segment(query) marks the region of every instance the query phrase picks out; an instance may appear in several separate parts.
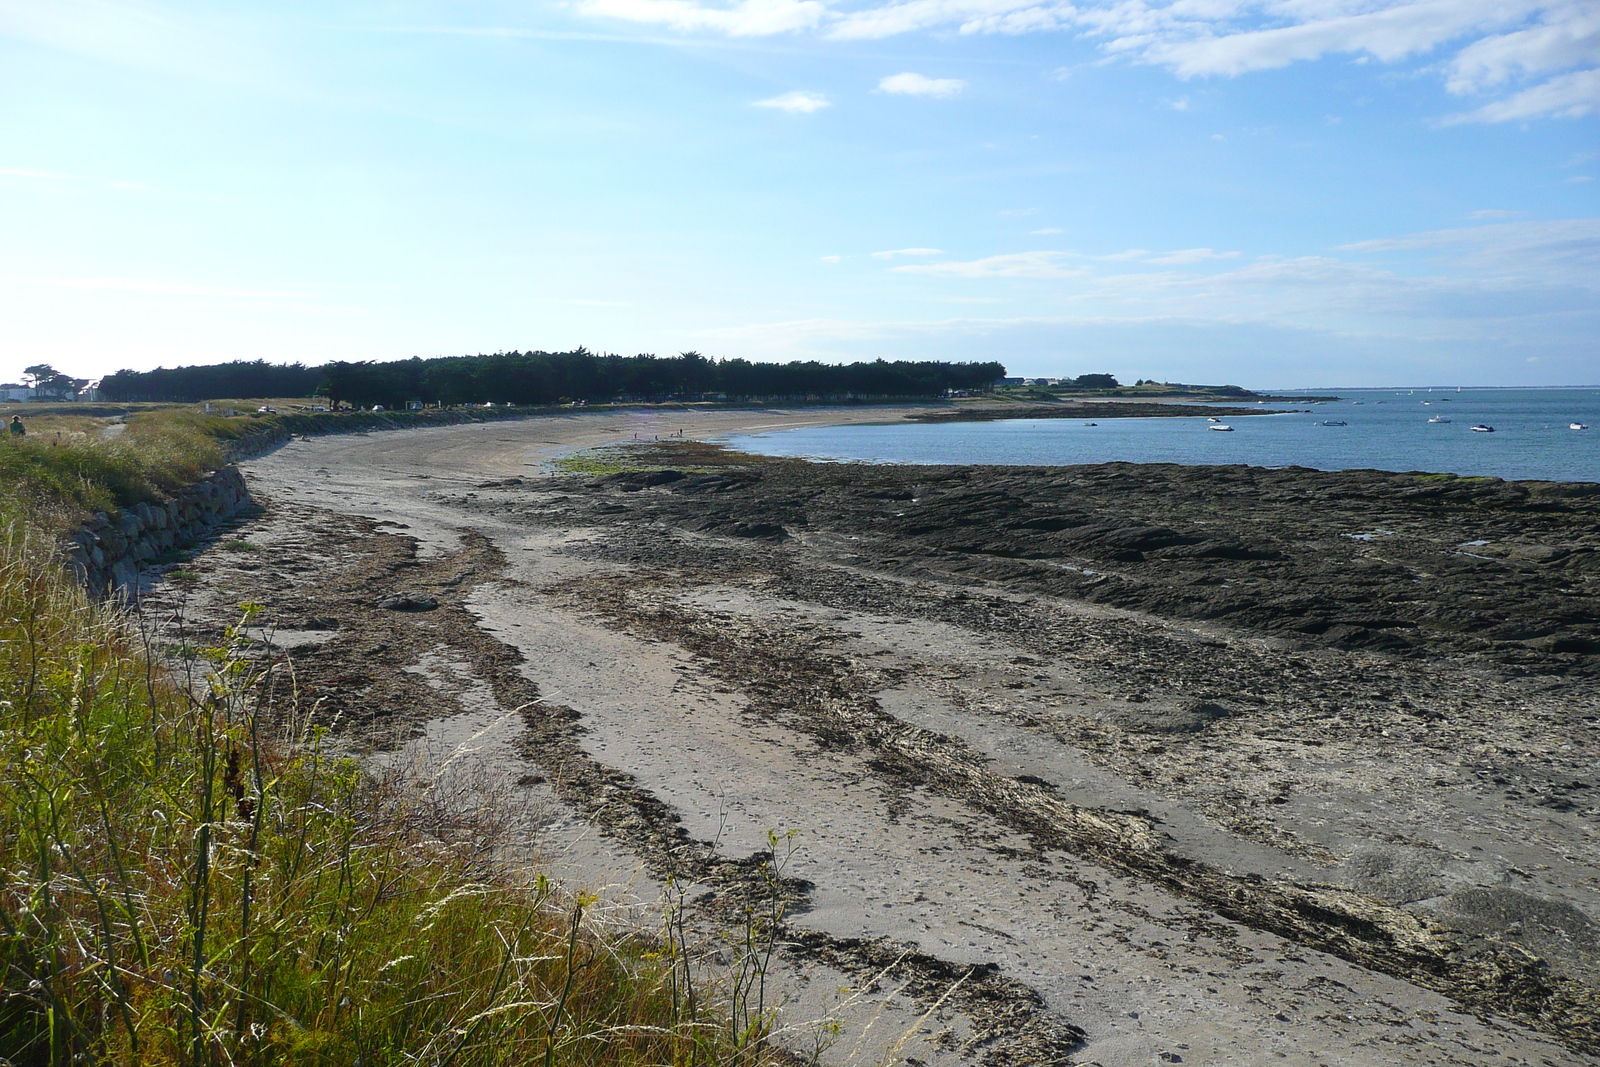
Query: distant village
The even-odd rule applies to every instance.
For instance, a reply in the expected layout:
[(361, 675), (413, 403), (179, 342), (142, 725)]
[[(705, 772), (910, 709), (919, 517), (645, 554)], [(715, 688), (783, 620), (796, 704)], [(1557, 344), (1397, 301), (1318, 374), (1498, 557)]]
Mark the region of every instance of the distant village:
[(0, 403), (95, 401), (100, 399), (97, 383), (82, 379), (77, 379), (57, 371), (50, 364), (39, 364), (25, 369), (23, 375), (25, 383), (0, 383)]

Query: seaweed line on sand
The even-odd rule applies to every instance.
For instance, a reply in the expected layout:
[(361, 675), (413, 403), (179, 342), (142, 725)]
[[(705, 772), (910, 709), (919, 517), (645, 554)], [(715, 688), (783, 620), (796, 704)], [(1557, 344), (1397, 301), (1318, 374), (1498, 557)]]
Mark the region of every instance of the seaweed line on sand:
[[(339, 615), (344, 622), (335, 639), (294, 653), (296, 682), (302, 696), (327, 697), (318, 710), (319, 721), (342, 719), (347, 727), (381, 734), (385, 729), (416, 730), (418, 708), (437, 704), (443, 693), (419, 701), (418, 678), (400, 670), (414, 653), (445, 648), (465, 659), (503, 708), (522, 708), (526, 731), (515, 741), (520, 753), (543, 768), (558, 797), (609, 836), (633, 851), (655, 877), (695, 883), (707, 890), (687, 902), (696, 914), (715, 924), (738, 926), (747, 905), (772, 892), (773, 853), (763, 850), (737, 859), (718, 855), (714, 842), (691, 839), (674, 811), (625, 773), (593, 759), (578, 742), (583, 732), (580, 712), (542, 700), (537, 685), (523, 674), (523, 653), (484, 631), (464, 605), (476, 585), (503, 579), (504, 555), (480, 533), (465, 531), (459, 548), (429, 561), (416, 559), (416, 540), (367, 521), (323, 513), (317, 516), (321, 537), (342, 544), (336, 573), (317, 583), (315, 597), (274, 596), (273, 613), (288, 617), (313, 610)], [(1039, 1067), (1065, 1063), (1084, 1040), (1084, 1030), (1047, 1009), (1036, 990), (1002, 974), (994, 964), (953, 964), (891, 939), (841, 938), (784, 924), (774, 932), (786, 951), (799, 960), (814, 960), (860, 979), (893, 978), (921, 1008), (960, 1012), (972, 1022), (961, 1053), (978, 1053), (992, 1067)], [(383, 596), (400, 591), (426, 592), (439, 606), (422, 617), (374, 608)], [(775, 886), (790, 906), (804, 906), (812, 885), (802, 879), (778, 878)]]
[(1166, 850), (1160, 833), (1146, 816), (1065, 804), (1037, 785), (993, 773), (961, 742), (906, 724), (882, 711), (868, 684), (848, 662), (824, 649), (827, 636), (764, 627), (748, 621), (714, 617), (674, 602), (666, 584), (635, 573), (625, 578), (587, 578), (565, 584), (564, 591), (615, 627), (672, 641), (700, 657), (707, 672), (747, 692), (752, 710), (835, 745), (866, 751), (884, 777), (927, 788), (981, 810), (1030, 838), (1039, 849), (1059, 848), (1203, 905), (1224, 918), (1444, 994), (1476, 1014), (1501, 1016), (1548, 1034), (1578, 1052), (1600, 1054), (1600, 993), (1552, 970), (1542, 958), (1494, 938), (1469, 938), (1391, 905), (1338, 886), (1237, 877)]

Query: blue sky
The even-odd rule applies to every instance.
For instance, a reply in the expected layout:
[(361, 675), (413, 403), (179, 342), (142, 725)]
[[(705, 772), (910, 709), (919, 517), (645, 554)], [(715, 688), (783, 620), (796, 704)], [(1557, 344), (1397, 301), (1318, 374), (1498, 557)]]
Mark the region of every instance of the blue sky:
[(239, 358), (313, 362), (540, 348), (789, 359), (1001, 359), (1017, 374), (1084, 373), (1281, 387), (1374, 384), (1591, 384), (1600, 376), (1600, 4), (1541, 0), (650, 0), (198, 3), (109, 0), (0, 0), (0, 379), (42, 360), (79, 375)]

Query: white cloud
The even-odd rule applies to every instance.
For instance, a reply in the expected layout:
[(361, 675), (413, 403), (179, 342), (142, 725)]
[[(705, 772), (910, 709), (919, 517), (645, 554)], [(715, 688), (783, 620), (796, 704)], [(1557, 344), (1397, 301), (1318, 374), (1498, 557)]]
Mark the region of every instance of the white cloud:
[(1592, 176), (1582, 175), (1569, 177), (1566, 181), (1569, 183), (1583, 183), (1593, 181)]
[(745, 0), (728, 7), (706, 6), (692, 0), (581, 0), (574, 8), (579, 14), (666, 26), (681, 31), (716, 31), (732, 36), (767, 36), (812, 28), (821, 23), (827, 14), (827, 7), (818, 0)]
[(820, 261), (824, 263), (833, 264), (841, 262), (843, 257), (838, 255), (828, 255), (820, 257)]
[(831, 32), (834, 37), (850, 39), (879, 39), (920, 30), (954, 25), (961, 34), (991, 33), (1018, 34), (1065, 28), (1069, 25), (1074, 9), (1070, 3), (1033, 0), (903, 0), (848, 13), (839, 17)]
[(1526, 213), (1522, 212), (1500, 209), (1481, 209), (1472, 212), (1468, 215), (1468, 219), (1477, 220), (1501, 219), (1518, 217)]
[(1111, 262), (1126, 261), (1138, 261), (1160, 265), (1184, 265), (1212, 260), (1237, 258), (1242, 254), (1237, 251), (1217, 252), (1209, 248), (1193, 248), (1159, 253), (1144, 249), (1136, 248), (1101, 256), (1087, 257)]
[[(843, 12), (821, 0), (744, 0), (724, 6), (693, 0), (577, 0), (579, 13), (733, 36), (757, 36), (812, 30), (840, 39), (875, 39), (922, 31), (953, 29), (962, 34), (1018, 34), (1065, 31), (1099, 39), (1106, 55), (1166, 67), (1182, 78), (1241, 75), (1339, 55), (1390, 64), (1426, 57), (1452, 94), (1496, 97), (1446, 122), (1497, 122), (1581, 116), (1600, 110), (1600, 7), (1591, 0), (1078, 0), (868, 0), (867, 5)], [(960, 81), (897, 74), (924, 87), (884, 90), (954, 96)], [(1066, 78), (1069, 68), (1058, 68), (1051, 77)], [(1170, 105), (1182, 109), (1188, 98), (1179, 98)]]
[(1535, 75), (1593, 64), (1600, 41), (1600, 9), (1588, 4), (1552, 4), (1549, 11), (1538, 23), (1513, 32), (1486, 37), (1463, 48), (1451, 64), (1448, 88), (1454, 93), (1466, 93), (1499, 86), (1520, 75)]
[(1000, 277), (1046, 279), (1061, 279), (1082, 277), (1088, 272), (1083, 269), (1067, 267), (1062, 261), (1072, 258), (1070, 253), (1045, 251), (991, 256), (972, 261), (906, 265), (890, 268), (897, 272), (937, 275), (966, 278), (993, 278)]
[(1241, 264), (1241, 253), (1198, 248), (1156, 253), (1139, 249), (1105, 255), (1059, 250), (999, 254), (965, 261), (906, 264), (889, 268), (896, 273), (942, 279), (946, 283), (929, 296), (1047, 295), (1054, 306), (1079, 308), (1083, 314), (1181, 315), (1217, 321), (1249, 318), (1286, 325), (1416, 337), (1421, 330), (1470, 340), (1494, 332), (1516, 344), (1530, 344), (1537, 335), (1558, 338), (1564, 346), (1587, 329), (1600, 328), (1600, 218), (1544, 222), (1516, 221), (1353, 242), (1324, 255), (1262, 256)]
[(1096, 8), (1099, 33), (1113, 36), (1110, 50), (1131, 52), (1146, 60), (1171, 67), (1181, 77), (1237, 74), (1283, 67), (1329, 54), (1358, 53), (1389, 63), (1429, 51), (1441, 43), (1498, 26), (1513, 25), (1524, 17), (1530, 0), (1382, 0), (1352, 14), (1337, 0), (1284, 3), (1279, 0), (1256, 0), (1246, 3), (1192, 7), (1174, 2), (1130, 18), (1126, 7)]
[(885, 77), (879, 83), (879, 90), (886, 93), (947, 99), (960, 95), (967, 83), (963, 80), (951, 78), (938, 79), (911, 72), (906, 72)]
[(1500, 122), (1538, 117), (1575, 117), (1600, 108), (1600, 9), (1586, 0), (1218, 0), (1196, 4), (1186, 0), (1141, 5), (1114, 0), (1082, 10), (1080, 22), (1093, 35), (1105, 37), (1105, 51), (1168, 67), (1182, 78), (1211, 75), (1234, 76), (1339, 54), (1391, 64), (1460, 43), (1460, 50), (1444, 64), (1447, 88), (1456, 95), (1507, 91), (1518, 80), (1546, 79), (1448, 121)]
[(1221, 259), (1230, 259), (1239, 257), (1241, 253), (1237, 251), (1217, 252), (1209, 248), (1195, 248), (1152, 255), (1147, 258), (1146, 262), (1163, 265), (1183, 265)]
[(1484, 263), (1507, 267), (1514, 265), (1518, 271), (1533, 269), (1543, 274), (1568, 267), (1584, 270), (1600, 270), (1600, 217), (1568, 220), (1511, 222), (1424, 232), (1397, 237), (1361, 241), (1339, 246), (1338, 251), (1373, 253), (1455, 249)]
[(777, 109), (792, 113), (809, 114), (831, 105), (823, 94), (801, 91), (792, 91), (776, 97), (754, 102), (754, 106)]
[(1568, 73), (1484, 106), (1473, 112), (1449, 117), (1446, 122), (1450, 124), (1473, 121), (1486, 122), (1500, 122), (1544, 117), (1575, 118), (1600, 110), (1600, 68)]
[(896, 250), (875, 252), (871, 254), (876, 258), (888, 259), (898, 256), (911, 256), (922, 257), (943, 254), (942, 250), (934, 248), (908, 248)]

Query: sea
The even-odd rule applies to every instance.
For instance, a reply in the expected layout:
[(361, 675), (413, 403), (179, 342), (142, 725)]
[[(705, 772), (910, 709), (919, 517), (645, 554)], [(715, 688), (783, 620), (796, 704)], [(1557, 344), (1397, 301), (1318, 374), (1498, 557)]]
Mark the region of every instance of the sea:
[[(850, 461), (925, 464), (1065, 465), (1117, 461), (1414, 471), (1518, 479), (1600, 482), (1600, 387), (1517, 389), (1453, 388), (1341, 389), (1338, 400), (1316, 403), (1291, 400), (1250, 405), (1270, 413), (1225, 419), (1232, 432), (1215, 432), (1205, 417), (1016, 419), (984, 422), (861, 424), (819, 427), (726, 438), (731, 447), (759, 454)], [(1493, 426), (1493, 432), (1473, 431), (1476, 425)], [(1293, 390), (1274, 394), (1294, 398)]]

